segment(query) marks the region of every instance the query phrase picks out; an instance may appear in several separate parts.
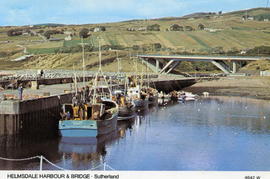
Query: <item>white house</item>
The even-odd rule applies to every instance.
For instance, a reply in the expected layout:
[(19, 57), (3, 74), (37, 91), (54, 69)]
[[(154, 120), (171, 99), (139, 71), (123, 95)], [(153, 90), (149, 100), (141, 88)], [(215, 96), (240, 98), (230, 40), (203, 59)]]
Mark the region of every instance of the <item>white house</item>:
[(65, 37), (65, 41), (69, 41), (73, 39), (72, 38), (71, 35), (69, 35)]

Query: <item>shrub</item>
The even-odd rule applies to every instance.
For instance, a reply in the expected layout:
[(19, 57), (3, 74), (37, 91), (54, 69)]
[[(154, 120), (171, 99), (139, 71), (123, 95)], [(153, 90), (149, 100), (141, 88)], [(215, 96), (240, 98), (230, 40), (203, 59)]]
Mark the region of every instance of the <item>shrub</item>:
[(177, 24), (174, 24), (170, 26), (170, 31), (183, 31), (183, 26), (181, 26)]
[(84, 28), (80, 30), (79, 35), (81, 38), (85, 38), (89, 37), (89, 30), (86, 28)]
[(199, 24), (198, 27), (199, 30), (204, 30), (205, 28), (206, 27), (202, 24)]
[(20, 29), (10, 29), (12, 30), (8, 30), (7, 33), (8, 36), (17, 36), (22, 35), (22, 30)]
[(43, 35), (48, 39), (49, 39), (51, 35), (56, 34), (63, 34), (63, 32), (62, 31), (54, 30), (47, 30)]
[(193, 27), (189, 26), (185, 26), (185, 30), (188, 31), (193, 31), (194, 30)]

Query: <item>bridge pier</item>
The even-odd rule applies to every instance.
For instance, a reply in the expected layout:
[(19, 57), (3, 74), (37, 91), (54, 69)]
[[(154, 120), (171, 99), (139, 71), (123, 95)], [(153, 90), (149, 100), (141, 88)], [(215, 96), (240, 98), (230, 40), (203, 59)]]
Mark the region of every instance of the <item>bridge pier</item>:
[(160, 67), (159, 62), (160, 61), (156, 59), (156, 73), (159, 73)]
[(226, 74), (228, 74), (232, 72), (230, 69), (230, 67), (224, 62), (223, 61), (219, 61), (213, 60), (212, 62), (211, 60), (212, 64), (213, 64), (218, 68), (221, 70)]
[(235, 61), (231, 62), (233, 63), (233, 68), (232, 73), (236, 73), (237, 71), (237, 62)]
[(236, 61), (232, 61), (232, 70), (230, 66), (223, 61), (219, 61), (213, 60), (212, 63), (213, 64), (221, 70), (226, 74), (230, 74), (231, 73), (235, 74), (237, 71), (237, 66), (238, 62)]

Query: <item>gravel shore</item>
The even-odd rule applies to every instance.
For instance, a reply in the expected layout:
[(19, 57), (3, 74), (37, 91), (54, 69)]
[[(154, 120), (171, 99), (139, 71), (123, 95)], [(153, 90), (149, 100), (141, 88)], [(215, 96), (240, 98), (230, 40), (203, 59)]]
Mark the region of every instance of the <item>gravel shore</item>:
[(209, 92), (211, 97), (211, 95), (226, 96), (242, 96), (255, 98), (259, 99), (263, 99), (270, 100), (270, 77), (225, 77), (227, 78), (222, 78), (217, 80), (209, 81), (202, 81), (197, 83), (190, 87), (184, 89), (185, 91), (189, 91), (200, 95), (204, 92)]

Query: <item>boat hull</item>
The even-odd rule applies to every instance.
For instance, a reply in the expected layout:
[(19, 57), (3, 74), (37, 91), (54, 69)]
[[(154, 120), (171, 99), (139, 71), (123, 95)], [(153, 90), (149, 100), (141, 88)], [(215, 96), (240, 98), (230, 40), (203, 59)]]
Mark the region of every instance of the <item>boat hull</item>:
[(98, 135), (102, 135), (107, 134), (117, 129), (117, 118), (118, 114), (119, 113), (115, 114), (109, 119), (103, 120), (99, 120), (97, 121)]
[(111, 118), (104, 120), (69, 120), (59, 121), (59, 125), (60, 135), (63, 137), (94, 137), (112, 132), (112, 131), (116, 130), (117, 126), (117, 114), (114, 114)]
[(150, 105), (154, 105), (158, 104), (158, 96), (150, 96), (148, 100), (149, 101), (148, 104)]
[(135, 106), (131, 107), (123, 106), (125, 107), (119, 107), (118, 121), (119, 120), (125, 120), (135, 117), (136, 113), (135, 112)]
[(142, 110), (143, 110), (148, 108), (148, 100), (137, 99), (139, 100), (134, 100), (134, 102), (136, 110), (139, 110), (137, 109)]
[(60, 135), (64, 137), (93, 137), (97, 136), (98, 132), (97, 125), (97, 121), (91, 120), (62, 120), (64, 121), (59, 121), (59, 125)]

